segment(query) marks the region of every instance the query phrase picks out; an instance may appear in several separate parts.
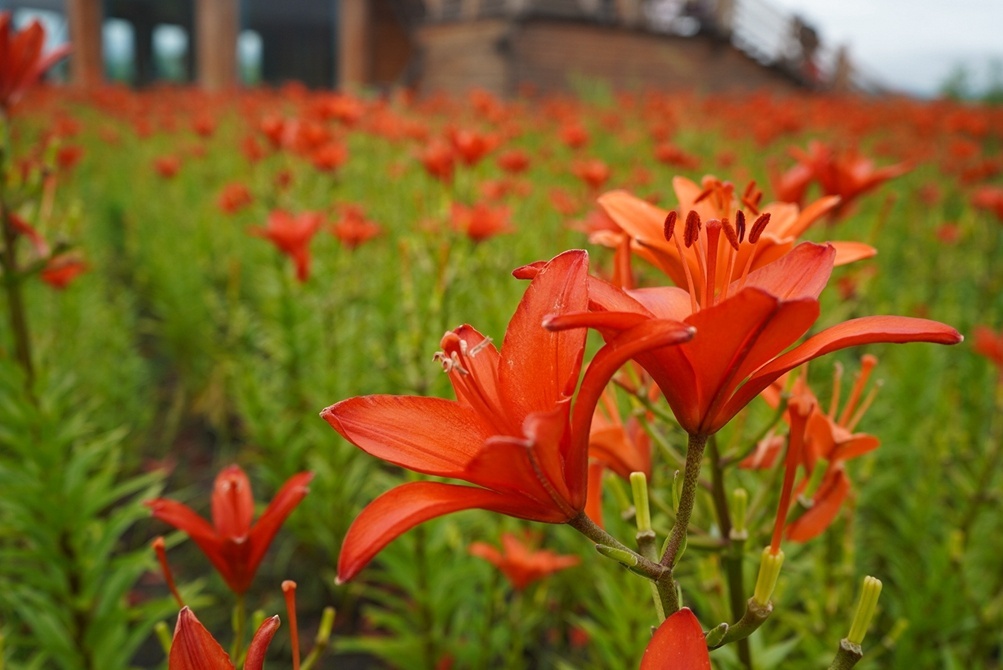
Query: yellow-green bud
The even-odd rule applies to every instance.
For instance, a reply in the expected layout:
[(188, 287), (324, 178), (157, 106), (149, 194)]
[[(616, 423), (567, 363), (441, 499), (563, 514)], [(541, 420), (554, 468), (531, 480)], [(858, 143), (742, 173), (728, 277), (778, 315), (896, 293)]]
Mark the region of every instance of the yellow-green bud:
[(765, 547), (762, 553), (761, 562), (753, 597), (760, 606), (765, 606), (769, 603), (777, 583), (784, 558), (783, 550), (778, 550), (776, 554), (772, 553), (770, 547)]
[(882, 586), (881, 581), (868, 575), (863, 581), (863, 585), (855, 614), (853, 618), (847, 640), (852, 643), (857, 645), (861, 644), (873, 618)]

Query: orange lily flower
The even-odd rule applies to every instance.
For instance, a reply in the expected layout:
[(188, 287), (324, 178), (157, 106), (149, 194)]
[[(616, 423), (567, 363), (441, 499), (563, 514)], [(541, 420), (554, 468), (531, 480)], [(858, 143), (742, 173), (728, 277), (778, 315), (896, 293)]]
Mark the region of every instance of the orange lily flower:
[[(179, 614), (174, 634), (168, 661), (168, 670), (234, 670), (235, 667), (229, 656), (188, 607), (183, 607)], [(243, 667), (246, 670), (263, 670), (266, 650), (280, 624), (277, 614), (265, 620), (255, 633), (249, 646)]]
[(496, 566), (509, 580), (517, 591), (523, 590), (533, 583), (556, 572), (580, 564), (580, 559), (575, 555), (561, 555), (549, 550), (532, 550), (513, 533), (502, 533), (502, 551), (486, 543), (480, 542), (472, 543), (468, 549), (470, 554), (487, 560)]
[(647, 647), (642, 658), (639, 670), (712, 670), (708, 651), (704, 635), (698, 620), (689, 608), (682, 608), (667, 618), (657, 629)]
[(279, 250), (292, 258), (295, 263), (297, 281), (304, 282), (309, 278), (310, 258), (308, 246), (312, 238), (320, 229), (323, 223), (321, 215), (315, 212), (305, 212), (295, 216), (282, 210), (274, 210), (269, 215), (266, 227), (254, 227), (249, 230), (250, 234), (270, 240)]
[(40, 279), (57, 290), (63, 290), (80, 275), (87, 271), (89, 267), (87, 263), (73, 254), (62, 254), (50, 258), (40, 273)]
[(603, 388), (621, 364), (644, 347), (664, 346), (693, 336), (685, 327), (644, 326), (645, 331), (630, 331), (631, 339), (615, 340), (597, 353), (584, 377), (573, 412), (570, 403), (578, 381), (585, 342), (585, 330), (557, 334), (540, 327), (547, 315), (578, 312), (587, 308), (587, 253), (572, 250), (534, 268), (534, 277), (509, 324), (500, 352), (491, 341), (467, 324), (445, 334), (437, 357), (451, 381), (457, 401), (425, 397), (379, 395), (350, 398), (325, 409), (320, 415), (346, 439), (375, 457), (420, 473), (463, 480), (476, 486), (423, 481), (404, 484), (384, 493), (363, 510), (349, 528), (338, 560), (338, 579), (343, 582), (355, 576), (384, 546), (406, 531), (424, 521), (456, 511), (479, 508), (533, 521), (563, 523), (580, 516), (586, 500), (588, 431), (594, 409)]
[[(824, 197), (802, 210), (792, 203), (773, 203), (759, 206), (760, 194), (751, 183), (741, 198), (737, 197), (731, 184), (708, 175), (700, 186), (682, 176), (673, 178), (673, 187), (679, 202), (679, 214), (685, 216), (692, 210), (704, 221), (715, 219), (726, 222), (737, 232), (748, 226), (748, 236), (739, 245), (723, 244), (718, 245), (714, 290), (719, 293), (733, 281), (789, 253), (808, 228), (835, 207), (840, 200), (836, 197)], [(604, 211), (631, 238), (633, 251), (668, 275), (677, 286), (687, 286), (687, 273), (706, 283), (707, 253), (703, 245), (682, 245), (664, 236), (665, 222), (673, 214), (625, 191), (612, 191), (601, 196), (597, 201)], [(876, 250), (862, 242), (830, 242), (836, 251), (835, 266), (843, 265), (875, 255)]]
[(232, 591), (238, 594), (246, 593), (269, 546), (285, 520), (306, 495), (314, 473), (306, 472), (296, 474), (286, 481), (260, 518), (254, 523), (254, 502), (249, 480), (245, 472), (235, 464), (223, 469), (216, 478), (211, 499), (212, 525), (186, 505), (170, 499), (159, 498), (146, 502), (153, 516), (187, 533), (215, 567)]
[[(704, 250), (703, 273), (686, 275), (689, 291), (674, 287), (624, 290), (592, 277), (588, 291), (593, 312), (550, 319), (547, 326), (558, 330), (586, 326), (598, 328), (608, 340), (646, 320), (678, 320), (696, 329), (696, 337), (680, 346), (645, 352), (636, 358), (661, 389), (681, 426), (692, 435), (713, 435), (765, 388), (788, 371), (822, 355), (842, 348), (877, 342), (896, 343), (918, 341), (953, 344), (963, 339), (955, 329), (935, 321), (897, 316), (861, 317), (829, 328), (787, 351), (819, 318), (819, 295), (829, 279), (836, 253), (832, 245), (804, 243), (777, 260), (733, 281), (718, 294), (716, 262), (720, 246), (738, 247), (744, 242), (726, 222), (711, 219), (704, 228), (693, 213), (686, 219), (685, 246)], [(667, 221), (665, 238), (672, 240), (676, 232)]]
[(70, 51), (69, 45), (62, 45), (44, 56), (45, 30), (40, 21), (34, 20), (22, 31), (13, 31), (11, 12), (0, 12), (0, 110), (6, 114), (23, 96), (27, 91), (39, 81), (44, 73)]

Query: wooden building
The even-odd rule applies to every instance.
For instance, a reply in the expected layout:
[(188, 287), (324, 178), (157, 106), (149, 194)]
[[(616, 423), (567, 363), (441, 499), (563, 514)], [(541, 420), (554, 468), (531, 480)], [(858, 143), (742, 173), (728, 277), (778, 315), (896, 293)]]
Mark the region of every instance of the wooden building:
[(237, 52), (238, 36), (250, 33), (260, 46), (260, 81), (273, 85), (294, 79), (313, 87), (367, 87), (410, 86), (421, 92), (460, 92), (477, 87), (508, 96), (526, 85), (543, 91), (566, 90), (583, 81), (601, 81), (616, 89), (651, 87), (713, 91), (762, 88), (863, 88), (844, 53), (821, 44), (815, 31), (797, 18), (775, 11), (766, 0), (280, 0), (5, 0), (9, 8), (45, 10), (65, 16), (72, 45), (71, 74), (73, 81), (89, 86), (106, 79), (102, 37), (107, 20), (128, 23), (132, 37), (132, 83), (142, 86), (159, 78), (154, 64), (153, 35), (158, 26), (174, 26), (192, 46), (183, 63), (185, 78), (213, 91), (240, 84)]

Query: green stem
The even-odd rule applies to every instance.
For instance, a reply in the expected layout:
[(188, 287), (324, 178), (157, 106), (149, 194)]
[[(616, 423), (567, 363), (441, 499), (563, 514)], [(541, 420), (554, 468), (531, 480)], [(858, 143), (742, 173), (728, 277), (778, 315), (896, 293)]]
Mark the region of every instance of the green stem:
[[(15, 357), (25, 374), (25, 386), (29, 396), (33, 399), (34, 371), (32, 360), (31, 343), (22, 291), (22, 275), (18, 266), (15, 246), (17, 234), (10, 219), (10, 214), (4, 198), (0, 194), (0, 222), (2, 226), (3, 247), (0, 251), (0, 269), (2, 269), (4, 288), (7, 300), (8, 319), (14, 340)], [(0, 163), (0, 172), (5, 167)]]
[(849, 670), (855, 666), (863, 657), (863, 652), (860, 645), (854, 644), (844, 638), (840, 642), (839, 648), (828, 670)]
[(231, 652), (230, 656), (235, 664), (240, 664), (244, 653), (243, 646), (246, 628), (246, 619), (247, 619), (245, 598), (244, 594), (236, 594), (236, 599), (233, 611), (233, 626), (234, 636), (231, 648)]
[(513, 637), (510, 642), (509, 654), (505, 667), (514, 670), (519, 670), (525, 667), (523, 655), (525, 643), (525, 636), (523, 628), (523, 617), (522, 612), (524, 599), (522, 591), (516, 590), (513, 595), (511, 606), (509, 612), (510, 628), (513, 632)]
[[(732, 620), (739, 621), (746, 609), (744, 579), (742, 565), (744, 542), (731, 537), (732, 526), (725, 487), (723, 465), (716, 439), (710, 437), (709, 443), (712, 484), (712, 497), (721, 535), (728, 543), (722, 557), (728, 584), (729, 601)], [(753, 668), (751, 649), (747, 637), (738, 638), (738, 654), (740, 662), (749, 670)]]
[(674, 524), (672, 528), (666, 548), (661, 560), (661, 565), (670, 569), (674, 566), (687, 535), (687, 529), (695, 502), (704, 449), (708, 439), (708, 435), (690, 434), (685, 464), (683, 484)]

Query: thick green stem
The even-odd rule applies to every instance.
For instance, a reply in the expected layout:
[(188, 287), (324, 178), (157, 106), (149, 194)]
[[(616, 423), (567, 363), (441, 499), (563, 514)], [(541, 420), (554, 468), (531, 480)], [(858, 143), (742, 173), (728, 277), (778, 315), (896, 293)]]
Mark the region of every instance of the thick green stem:
[(674, 566), (687, 535), (687, 529), (694, 505), (698, 486), (703, 454), (708, 435), (690, 434), (687, 450), (682, 488), (676, 515), (676, 519), (671, 531), (666, 548), (661, 560), (661, 565), (670, 569)]

